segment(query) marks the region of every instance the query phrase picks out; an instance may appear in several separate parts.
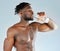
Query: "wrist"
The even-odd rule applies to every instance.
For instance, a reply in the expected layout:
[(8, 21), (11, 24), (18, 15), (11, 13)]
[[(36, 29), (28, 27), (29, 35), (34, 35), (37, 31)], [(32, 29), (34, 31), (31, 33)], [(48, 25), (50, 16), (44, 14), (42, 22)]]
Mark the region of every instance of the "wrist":
[(49, 18), (47, 16), (44, 21), (44, 23), (48, 23), (49, 22)]

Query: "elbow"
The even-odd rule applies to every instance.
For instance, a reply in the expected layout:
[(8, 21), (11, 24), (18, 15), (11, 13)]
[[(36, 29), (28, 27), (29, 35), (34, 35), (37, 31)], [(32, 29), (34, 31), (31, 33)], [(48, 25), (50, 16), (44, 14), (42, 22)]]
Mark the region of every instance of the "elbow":
[(56, 25), (55, 24), (53, 28), (50, 29), (54, 30), (58, 29), (58, 26)]

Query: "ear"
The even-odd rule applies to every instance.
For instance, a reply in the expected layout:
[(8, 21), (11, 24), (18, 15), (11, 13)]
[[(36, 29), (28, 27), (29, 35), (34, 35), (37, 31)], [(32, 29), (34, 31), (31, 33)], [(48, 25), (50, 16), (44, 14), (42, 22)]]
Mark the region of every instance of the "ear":
[(22, 15), (22, 14), (21, 10), (18, 14), (18, 15)]

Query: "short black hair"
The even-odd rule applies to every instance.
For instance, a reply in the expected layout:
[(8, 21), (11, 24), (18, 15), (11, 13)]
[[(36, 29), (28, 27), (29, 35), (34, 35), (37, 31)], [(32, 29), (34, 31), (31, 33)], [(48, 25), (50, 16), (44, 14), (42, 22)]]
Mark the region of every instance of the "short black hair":
[(16, 6), (15, 10), (15, 14), (18, 14), (20, 10), (24, 9), (25, 7), (30, 5), (30, 4), (26, 2), (24, 2), (20, 3), (20, 4)]

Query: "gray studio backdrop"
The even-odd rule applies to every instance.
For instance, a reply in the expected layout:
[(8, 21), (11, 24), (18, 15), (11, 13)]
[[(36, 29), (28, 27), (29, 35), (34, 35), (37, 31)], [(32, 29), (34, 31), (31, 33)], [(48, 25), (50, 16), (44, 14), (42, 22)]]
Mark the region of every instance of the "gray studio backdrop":
[[(14, 14), (14, 10), (15, 6), (21, 2), (23, 2), (23, 1), (31, 3), (33, 11), (34, 11), (35, 15), (36, 15), (37, 12), (41, 11), (45, 11), (48, 16), (49, 17), (53, 19), (56, 23), (58, 25), (58, 29), (53, 31), (47, 32), (37, 32), (36, 36), (35, 45), (35, 51), (60, 51), (60, 0), (0, 0), (0, 51), (3, 51), (3, 45), (4, 39), (6, 36), (6, 32), (8, 28), (9, 27), (18, 22), (19, 20), (19, 16), (15, 15)], [(15, 51), (15, 48), (13, 48), (13, 51)]]

